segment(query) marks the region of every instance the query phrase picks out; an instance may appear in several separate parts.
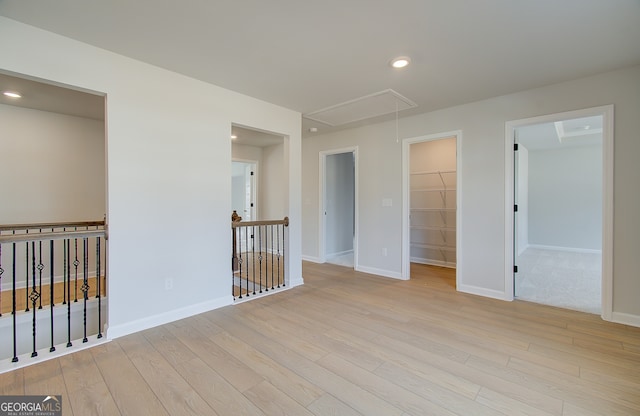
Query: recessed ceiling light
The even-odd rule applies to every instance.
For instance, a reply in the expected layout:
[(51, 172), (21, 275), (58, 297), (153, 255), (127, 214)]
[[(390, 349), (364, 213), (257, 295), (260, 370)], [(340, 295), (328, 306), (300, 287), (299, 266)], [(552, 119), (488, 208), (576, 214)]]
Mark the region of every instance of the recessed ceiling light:
[(233, 140), (237, 139), (238, 136), (234, 134), (232, 134), (231, 137), (231, 139), (235, 139)]
[(394, 68), (399, 69), (404, 68), (409, 65), (411, 61), (409, 57), (403, 56), (402, 57), (398, 57), (394, 59), (390, 62), (390, 65)]
[(19, 92), (11, 91), (4, 91), (3, 94), (8, 97), (15, 98), (21, 98), (21, 94), (17, 93)]

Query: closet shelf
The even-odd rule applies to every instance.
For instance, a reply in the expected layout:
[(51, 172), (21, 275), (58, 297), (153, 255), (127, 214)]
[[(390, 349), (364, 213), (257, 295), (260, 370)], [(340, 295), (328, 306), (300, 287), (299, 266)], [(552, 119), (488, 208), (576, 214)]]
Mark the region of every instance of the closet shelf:
[(454, 212), (457, 210), (454, 208), (412, 208), (409, 210), (414, 211), (421, 211), (430, 212), (447, 211)]
[(424, 175), (443, 174), (455, 174), (456, 172), (456, 170), (445, 170), (443, 171), (425, 171), (411, 172), (410, 175)]
[(456, 191), (456, 188), (421, 188), (419, 189), (412, 189), (409, 191), (414, 192), (441, 192)]
[[(456, 188), (457, 170), (435, 170), (431, 171), (420, 171), (410, 172), (409, 194), (416, 196), (415, 200), (410, 196), (410, 214), (435, 212), (438, 219), (431, 215), (421, 215), (425, 221), (423, 225), (410, 225), (411, 234), (415, 233), (414, 240), (420, 234), (434, 237), (436, 241), (431, 241), (432, 244), (425, 244), (418, 242), (410, 242), (410, 248), (419, 250), (431, 250), (427, 252), (412, 252), (418, 256), (412, 256), (412, 261), (417, 261), (422, 263), (455, 266), (455, 262), (450, 262), (455, 258), (456, 246), (451, 247), (452, 241), (448, 241), (452, 231), (456, 232), (455, 222), (451, 223), (451, 214), (456, 212), (456, 208), (448, 208), (448, 206), (456, 205)], [(438, 201), (433, 201), (434, 195)], [(435, 208), (434, 206), (441, 206), (443, 208)]]
[(411, 229), (413, 229), (434, 230), (435, 231), (456, 231), (456, 227), (451, 227), (441, 226), (443, 227), (433, 226), (413, 225), (412, 224)]
[(411, 247), (416, 247), (428, 249), (440, 250), (455, 251), (456, 247), (449, 246), (443, 245), (423, 244), (419, 243), (411, 242)]

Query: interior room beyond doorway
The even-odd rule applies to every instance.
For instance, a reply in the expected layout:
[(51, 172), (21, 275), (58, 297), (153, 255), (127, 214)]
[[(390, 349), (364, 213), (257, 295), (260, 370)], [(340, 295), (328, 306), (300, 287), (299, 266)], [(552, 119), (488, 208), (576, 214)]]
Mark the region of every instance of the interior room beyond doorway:
[(455, 138), (442, 139), (412, 144), (410, 151), (410, 188), (411, 232), (411, 261), (421, 263), (455, 268), (456, 260), (456, 153), (456, 143)]
[(324, 178), (324, 195), (323, 199), (324, 211), (324, 249), (326, 262), (351, 268), (355, 267), (355, 254), (356, 222), (355, 218), (356, 192), (356, 154), (354, 150), (337, 153), (323, 154)]
[(518, 209), (516, 213), (515, 260), (519, 270), (515, 275), (515, 296), (519, 299), (593, 313), (601, 314), (602, 248), (602, 181), (603, 173), (602, 158), (603, 116), (591, 116), (520, 127), (516, 129), (516, 139), (518, 146), (515, 158), (516, 185), (515, 192)]

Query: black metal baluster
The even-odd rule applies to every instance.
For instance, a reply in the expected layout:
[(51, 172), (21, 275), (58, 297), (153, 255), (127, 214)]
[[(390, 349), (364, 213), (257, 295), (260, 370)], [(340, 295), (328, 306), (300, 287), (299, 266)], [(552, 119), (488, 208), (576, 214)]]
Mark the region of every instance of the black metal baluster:
[[(259, 293), (262, 293), (262, 262), (263, 258), (262, 243), (262, 232), (263, 226), (259, 226), (258, 230), (259, 232), (258, 240), (259, 242), (259, 289), (260, 287)], [(254, 278), (254, 283), (255, 281), (255, 276)]]
[[(277, 276), (277, 280), (278, 284), (277, 287), (280, 288), (280, 281), (281, 277), (280, 272), (280, 262), (281, 258), (280, 247), (280, 236), (279, 232), (280, 230), (280, 226), (276, 225), (277, 239), (276, 237), (277, 245), (277, 253), (278, 265), (277, 269), (278, 273)], [(283, 230), (284, 229), (284, 225), (282, 225)]]
[(32, 320), (32, 339), (33, 347), (31, 357), (36, 357), (38, 354), (36, 350), (36, 304), (40, 295), (36, 289), (36, 264), (35, 245), (35, 241), (32, 241), (32, 279), (33, 281), (32, 290), (29, 297), (32, 302), (33, 315)]
[(285, 274), (286, 262), (287, 255), (286, 251), (285, 236), (285, 228), (287, 225), (286, 222), (283, 226), (282, 230), (283, 234), (282, 240), (283, 246), (283, 253), (282, 282), (282, 286), (285, 287), (285, 283), (286, 281), (285, 277), (286, 273)]
[(98, 300), (98, 333), (97, 337), (98, 339), (102, 338), (101, 325), (101, 237), (98, 236), (96, 239), (96, 269), (97, 289), (96, 296)]
[(264, 254), (265, 266), (265, 272), (264, 287), (265, 291), (268, 291), (268, 287), (269, 265), (269, 226), (267, 225), (266, 224), (264, 228), (265, 232), (265, 236), (264, 240), (265, 244)]
[(12, 292), (12, 304), (13, 326), (13, 355), (12, 362), (18, 362), (17, 351), (17, 335), (16, 330), (17, 326), (16, 319), (16, 300), (17, 302), (16, 295), (16, 245), (14, 242), (12, 245), (13, 248), (12, 253), (13, 262), (12, 263), (12, 285), (13, 283)]
[[(78, 302), (78, 268), (79, 264), (78, 257), (78, 248), (77, 239), (74, 239), (75, 259), (73, 263), (75, 270), (75, 277), (74, 302)], [(75, 230), (77, 230), (77, 227), (75, 227)]]
[[(68, 299), (67, 298), (67, 284), (68, 286), (67, 277), (66, 271), (67, 269), (67, 245), (66, 240), (62, 240), (63, 250), (63, 301), (62, 305), (67, 304)], [(64, 232), (67, 229), (63, 229)]]
[(236, 242), (236, 228), (232, 227), (232, 264), (231, 262), (232, 268), (232, 294), (235, 300), (235, 273), (237, 261)]
[(83, 285), (81, 286), (81, 290), (83, 293), (83, 303), (84, 301), (83, 310), (83, 343), (88, 342), (87, 333), (87, 305), (89, 285), (88, 282), (88, 239), (86, 236), (83, 240)]
[(255, 279), (256, 273), (255, 242), (255, 226), (252, 226), (252, 266), (253, 272), (252, 276), (253, 284), (253, 294), (255, 295), (256, 293), (255, 288), (256, 284)]
[[(249, 227), (244, 227), (245, 229), (245, 250), (247, 261), (249, 261), (248, 257), (249, 255), (249, 250), (248, 246), (249, 242), (249, 238), (248, 231)], [(245, 273), (247, 292), (247, 297), (250, 295), (249, 290), (249, 264), (247, 264), (245, 268)]]
[(238, 236), (239, 258), (238, 262), (239, 272), (238, 278), (240, 287), (239, 288), (239, 297), (241, 300), (242, 296), (242, 268), (243, 258), (242, 254), (241, 235), (242, 229), (243, 228), (239, 227), (237, 228), (238, 232)]
[[(29, 306), (29, 242), (24, 243), (26, 247), (25, 268), (25, 280), (26, 284), (25, 293), (25, 312), (29, 312), (30, 311)], [(28, 235), (28, 231), (27, 229), (27, 233)]]
[(271, 261), (272, 266), (271, 279), (271, 289), (274, 289), (273, 281), (274, 277), (274, 233), (273, 229), (274, 225), (271, 225), (271, 252), (271, 257), (272, 263)]
[(51, 339), (51, 343), (50, 352), (55, 352), (54, 339), (54, 309), (53, 311), (55, 301), (54, 300), (54, 253), (54, 240), (50, 240), (50, 321)]
[[(42, 240), (40, 240), (39, 243), (39, 262), (37, 268), (38, 266), (39, 276), (39, 288), (38, 290), (41, 295), (42, 293), (42, 270), (44, 269), (44, 265), (42, 261)], [(39, 305), (38, 309), (42, 309), (42, 296), (40, 296), (39, 299)], [(39, 231), (42, 232), (42, 230)], [(51, 284), (53, 283), (52, 281)]]
[(66, 238), (67, 248), (67, 255), (66, 262), (68, 266), (66, 272), (68, 273), (67, 276), (68, 285), (67, 286), (67, 297), (68, 301), (67, 306), (67, 326), (68, 338), (67, 347), (72, 347), (71, 336), (71, 295), (70, 291), (71, 287), (70, 281), (71, 277), (70, 272), (71, 272), (70, 251), (70, 240)]

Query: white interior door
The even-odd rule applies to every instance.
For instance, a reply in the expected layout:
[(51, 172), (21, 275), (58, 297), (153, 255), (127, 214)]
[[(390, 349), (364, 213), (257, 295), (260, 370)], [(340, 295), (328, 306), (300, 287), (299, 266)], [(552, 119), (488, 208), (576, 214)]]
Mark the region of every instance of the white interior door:
[(244, 213), (247, 221), (252, 221), (256, 220), (255, 209), (256, 211), (256, 188), (255, 184), (256, 176), (256, 165), (253, 163), (246, 163), (245, 168), (245, 172), (244, 176), (245, 180), (245, 194)]
[(243, 221), (252, 221), (256, 220), (257, 202), (256, 180), (257, 180), (256, 162), (250, 161), (232, 161), (232, 210), (234, 210), (242, 217)]

